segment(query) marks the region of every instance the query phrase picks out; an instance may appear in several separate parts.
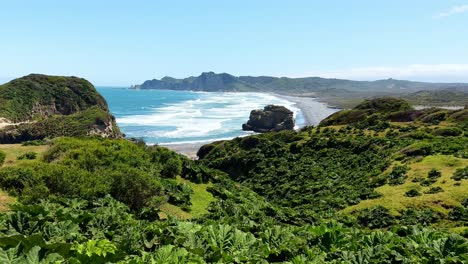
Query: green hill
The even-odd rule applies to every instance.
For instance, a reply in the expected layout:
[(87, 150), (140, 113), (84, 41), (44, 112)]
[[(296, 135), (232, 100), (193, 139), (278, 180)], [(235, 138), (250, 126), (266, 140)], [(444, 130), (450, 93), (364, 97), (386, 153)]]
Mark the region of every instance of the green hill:
[[(399, 218), (410, 210), (422, 210), (426, 208), (440, 213), (432, 223), (438, 223), (450, 226), (465, 226), (465, 222), (450, 221), (450, 209), (460, 205), (466, 195), (467, 186), (465, 181), (460, 182), (451, 178), (458, 170), (465, 170), (468, 163), (468, 127), (467, 110), (454, 111), (439, 109), (432, 109), (420, 111), (413, 110), (408, 103), (400, 99), (388, 98), (380, 98), (363, 102), (354, 109), (341, 111), (324, 120), (318, 128), (308, 127), (298, 132), (270, 133), (214, 143), (202, 147), (198, 153), (202, 164), (227, 172), (233, 180), (250, 188), (275, 205), (292, 210), (292, 216), (296, 221), (313, 223), (319, 219), (344, 217), (343, 211), (352, 212), (358, 218), (373, 206), (384, 206), (394, 214), (395, 220), (384, 226), (389, 226), (406, 220)], [(410, 183), (412, 181), (429, 182), (418, 189), (424, 199), (394, 196), (398, 193), (409, 191), (420, 183)], [(425, 179), (431, 168), (442, 172), (442, 178), (438, 180)], [(444, 195), (424, 194), (435, 191), (432, 187), (440, 187)], [(388, 203), (403, 199), (407, 201), (396, 206)], [(430, 202), (436, 197), (440, 198), (437, 205)], [(396, 117), (404, 119), (404, 123), (395, 121)], [(369, 208), (365, 206), (354, 207), (359, 204), (368, 204)]]
[[(385, 98), (366, 101), (351, 111), (365, 111), (358, 121), (304, 128), (300, 131), (272, 132), (208, 144), (199, 149), (200, 160), (191, 160), (160, 146), (147, 146), (142, 142), (119, 139), (60, 137), (37, 146), (41, 142), (28, 142), (23, 145), (0, 145), (0, 257), (1, 263), (302, 263), (466, 263), (468, 259), (468, 133), (465, 110), (453, 111), (433, 109), (413, 120), (402, 122), (391, 121), (389, 117), (394, 113), (414, 111), (407, 102), (398, 99)], [(371, 122), (370, 116), (379, 116), (381, 122)]]
[(453, 122), (463, 124), (468, 123), (468, 109), (463, 109), (451, 110), (436, 108), (431, 108), (419, 110), (412, 108), (408, 102), (402, 99), (387, 97), (379, 98), (366, 100), (352, 109), (340, 111), (333, 114), (321, 121), (321, 126), (354, 124), (361, 128), (369, 126), (389, 126), (384, 122), (417, 122), (425, 124), (437, 124), (441, 122)]
[(122, 136), (113, 117), (109, 112), (107, 104), (103, 97), (98, 93), (92, 84), (83, 79), (75, 77), (47, 76), (48, 75), (31, 74), (0, 86), (0, 142), (9, 143), (40, 139), (48, 137), (99, 135), (107, 137), (117, 137)]
[(443, 90), (429, 91), (425, 90), (413, 93), (406, 96), (405, 95), (405, 99), (409, 101), (414, 105), (433, 106), (463, 106), (468, 105), (468, 91), (464, 90), (452, 89), (441, 89)]

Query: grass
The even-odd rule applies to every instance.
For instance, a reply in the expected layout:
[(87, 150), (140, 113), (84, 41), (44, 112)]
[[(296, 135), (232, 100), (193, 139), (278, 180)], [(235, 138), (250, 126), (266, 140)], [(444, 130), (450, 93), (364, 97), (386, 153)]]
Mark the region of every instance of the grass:
[(197, 184), (182, 178), (179, 176), (175, 179), (179, 182), (188, 184), (194, 192), (191, 196), (191, 202), (192, 204), (190, 212), (183, 211), (180, 207), (173, 205), (168, 203), (164, 204), (160, 207), (161, 213), (159, 214), (160, 218), (165, 219), (171, 216), (181, 220), (185, 220), (199, 217), (207, 213), (208, 213), (207, 209), (210, 203), (215, 200), (211, 193), (206, 190), (212, 183), (204, 184)]
[[(404, 184), (395, 186), (385, 185), (375, 189), (383, 196), (376, 199), (366, 200), (362, 201), (358, 204), (345, 208), (342, 212), (353, 212), (378, 205), (381, 205), (391, 210), (393, 214), (399, 215), (402, 210), (412, 207), (422, 207), (427, 206), (446, 215), (449, 210), (455, 206), (459, 206), (461, 201), (468, 196), (468, 182), (463, 180), (459, 182), (460, 186), (455, 186), (456, 181), (451, 178), (456, 169), (468, 166), (468, 159), (457, 158), (453, 156), (443, 155), (435, 155), (425, 157), (420, 161), (410, 164), (410, 170)], [(441, 176), (435, 183), (430, 186), (425, 187), (421, 186), (419, 182), (412, 182), (412, 180), (419, 177), (426, 178), (429, 171), (433, 168), (441, 172)], [(406, 197), (405, 193), (413, 188), (419, 191), (423, 195), (415, 197)], [(432, 187), (440, 187), (445, 191), (435, 194), (423, 194)]]
[(15, 202), (16, 200), (15, 198), (10, 196), (6, 193), (5, 192), (0, 190), (0, 212), (8, 211), (9, 209), (9, 205)]
[(169, 216), (174, 217), (180, 220), (187, 220), (193, 218), (192, 214), (184, 211), (179, 207), (168, 203), (161, 205), (160, 209), (161, 211), (158, 216), (162, 219), (167, 219)]
[(186, 183), (187, 184), (192, 188), (194, 192), (191, 196), (192, 209), (191, 212), (192, 216), (196, 218), (205, 214), (208, 212), (207, 209), (210, 203), (215, 200), (211, 193), (207, 191), (207, 189), (211, 184), (212, 183), (204, 184), (197, 184), (184, 179), (180, 177), (177, 177), (177, 181)]
[(37, 159), (41, 158), (43, 153), (48, 149), (48, 145), (34, 146), (23, 146), (20, 144), (0, 144), (0, 151), (3, 151), (6, 155), (5, 161), (3, 166), (10, 166), (20, 162), (26, 162), (28, 161), (23, 161), (17, 160), (17, 157), (28, 152), (34, 152), (38, 153)]
[[(0, 151), (5, 152), (6, 156), (3, 166), (11, 166), (20, 163), (29, 162), (26, 160), (17, 160), (17, 157), (28, 152), (35, 152), (39, 154), (36, 158), (37, 159), (41, 157), (43, 153), (47, 150), (48, 146), (45, 145), (41, 146), (23, 146), (20, 144), (0, 144)], [(7, 211), (10, 204), (14, 203), (16, 200), (15, 198), (10, 196), (4, 191), (0, 190), (0, 212)]]

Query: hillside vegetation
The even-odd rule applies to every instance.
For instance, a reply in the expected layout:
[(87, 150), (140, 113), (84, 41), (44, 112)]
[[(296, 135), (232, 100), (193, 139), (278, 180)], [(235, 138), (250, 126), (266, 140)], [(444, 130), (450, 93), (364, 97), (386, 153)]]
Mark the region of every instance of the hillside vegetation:
[[(466, 110), (445, 113), (445, 118), (427, 123), (421, 119), (405, 122), (394, 122), (387, 118), (394, 112), (415, 111), (404, 101), (386, 98), (365, 102), (351, 111), (366, 111), (360, 119), (341, 118), (339, 124), (322, 124), (318, 127), (307, 127), (301, 130), (262, 134), (204, 145), (198, 152), (200, 160), (193, 161), (164, 148), (121, 139), (85, 138), (59, 138), (46, 142), (28, 142), (23, 145), (37, 145), (41, 152), (34, 155), (17, 144), (17, 154), (7, 148), (0, 148), (6, 158), (12, 161), (0, 168), (0, 207), (2, 199), (8, 201), (0, 218), (0, 260), (5, 263), (426, 263), (466, 263), (468, 259), (468, 185), (468, 140)], [(369, 116), (377, 115), (381, 122), (370, 122)]]
[(0, 143), (14, 143), (60, 136), (81, 136), (98, 135), (108, 137), (120, 137), (121, 133), (116, 125), (114, 117), (109, 112), (107, 104), (103, 97), (98, 93), (92, 84), (83, 79), (75, 77), (47, 76), (48, 75), (31, 74), (0, 86)]

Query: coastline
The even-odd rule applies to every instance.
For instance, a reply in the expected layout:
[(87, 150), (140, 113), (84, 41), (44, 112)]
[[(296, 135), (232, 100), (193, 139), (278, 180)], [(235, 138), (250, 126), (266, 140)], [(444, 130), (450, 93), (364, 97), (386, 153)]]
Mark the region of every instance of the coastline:
[[(284, 99), (295, 104), (296, 106), (301, 112), (304, 119), (304, 123), (300, 128), (304, 126), (317, 125), (322, 119), (335, 112), (341, 109), (331, 107), (327, 104), (314, 97), (298, 96), (285, 95), (273, 93), (268, 93), (274, 96)], [(189, 157), (191, 159), (196, 159), (198, 158), (196, 154), (200, 147), (204, 145), (212, 142), (222, 140), (220, 139), (214, 139), (216, 140), (205, 142), (181, 143), (159, 144), (161, 146), (165, 147), (185, 156)], [(248, 118), (246, 116), (246, 121)]]
[(326, 103), (319, 100), (319, 98), (314, 97), (286, 95), (273, 93), (271, 94), (273, 95), (286, 100), (294, 103), (300, 110), (304, 119), (304, 123), (303, 126), (317, 125), (325, 118), (335, 112), (342, 109), (332, 107)]
[(184, 155), (193, 160), (199, 159), (198, 158), (197, 153), (200, 147), (206, 144), (208, 144), (211, 142), (200, 142), (196, 143), (184, 143), (176, 144), (178, 143), (168, 144), (160, 144), (159, 146), (165, 147), (178, 153)]

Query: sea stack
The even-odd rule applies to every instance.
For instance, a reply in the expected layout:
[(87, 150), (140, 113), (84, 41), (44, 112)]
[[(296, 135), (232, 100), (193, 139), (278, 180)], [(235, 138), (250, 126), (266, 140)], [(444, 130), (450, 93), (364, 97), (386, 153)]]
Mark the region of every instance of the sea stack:
[(294, 116), (292, 111), (283, 106), (271, 105), (266, 105), (263, 110), (259, 109), (253, 110), (251, 111), (250, 116), (248, 122), (242, 125), (242, 129), (245, 131), (251, 131), (263, 133), (268, 132), (272, 132), (284, 130), (294, 130)]

